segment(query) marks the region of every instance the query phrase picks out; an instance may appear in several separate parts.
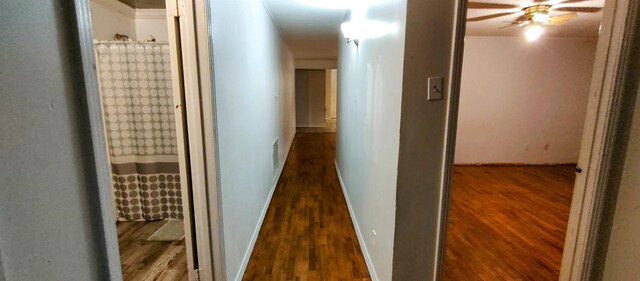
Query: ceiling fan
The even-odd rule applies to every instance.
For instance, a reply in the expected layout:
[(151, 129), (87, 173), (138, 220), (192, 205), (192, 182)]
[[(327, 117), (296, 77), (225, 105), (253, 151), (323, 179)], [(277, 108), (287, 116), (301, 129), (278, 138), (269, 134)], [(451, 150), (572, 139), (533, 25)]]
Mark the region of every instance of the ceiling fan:
[[(602, 7), (593, 7), (571, 6), (567, 4), (586, 2), (591, 0), (564, 0), (559, 2), (546, 0), (533, 0), (531, 4), (526, 6), (509, 4), (496, 3), (468, 2), (468, 9), (520, 9), (517, 11), (500, 13), (470, 18), (467, 19), (468, 22), (475, 22), (493, 19), (505, 16), (522, 14), (515, 21), (511, 21), (508, 25), (499, 28), (500, 29), (525, 26), (525, 34), (529, 41), (535, 40), (542, 34), (543, 30), (542, 26), (560, 26), (577, 17), (578, 13), (596, 13), (601, 11)], [(569, 12), (550, 17), (549, 12)]]

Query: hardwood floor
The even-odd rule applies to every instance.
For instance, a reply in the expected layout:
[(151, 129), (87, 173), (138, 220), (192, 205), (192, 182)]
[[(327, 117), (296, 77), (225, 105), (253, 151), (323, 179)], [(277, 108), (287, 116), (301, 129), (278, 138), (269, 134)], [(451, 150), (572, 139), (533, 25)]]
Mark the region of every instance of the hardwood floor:
[(574, 166), (455, 166), (454, 171), (448, 227), (444, 280), (558, 280), (563, 248), (575, 177)]
[(311, 133), (313, 134), (297, 134), (293, 146), (270, 205), (243, 280), (371, 280), (356, 236), (334, 167), (335, 149), (335, 134)]
[(124, 281), (188, 281), (188, 277), (185, 244), (183, 239), (179, 241), (148, 241), (147, 239), (151, 236), (168, 222), (166, 219), (161, 221), (145, 222), (117, 222), (117, 227), (122, 267)]

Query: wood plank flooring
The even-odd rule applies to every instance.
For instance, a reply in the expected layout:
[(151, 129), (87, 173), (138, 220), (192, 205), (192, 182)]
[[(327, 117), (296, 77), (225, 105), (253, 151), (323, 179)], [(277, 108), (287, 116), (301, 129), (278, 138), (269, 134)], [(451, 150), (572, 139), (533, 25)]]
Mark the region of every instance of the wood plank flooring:
[(574, 166), (455, 166), (448, 225), (444, 280), (558, 280), (563, 248), (575, 177)]
[(144, 222), (117, 222), (117, 228), (123, 276), (125, 281), (188, 281), (188, 277), (186, 257), (186, 250), (184, 240), (176, 241), (148, 241), (146, 240), (169, 221), (163, 219), (162, 221)]
[(346, 204), (334, 167), (335, 151), (335, 134), (323, 133), (299, 134), (294, 139), (293, 146), (270, 205), (257, 241), (252, 254), (243, 280), (370, 280), (369, 275)]

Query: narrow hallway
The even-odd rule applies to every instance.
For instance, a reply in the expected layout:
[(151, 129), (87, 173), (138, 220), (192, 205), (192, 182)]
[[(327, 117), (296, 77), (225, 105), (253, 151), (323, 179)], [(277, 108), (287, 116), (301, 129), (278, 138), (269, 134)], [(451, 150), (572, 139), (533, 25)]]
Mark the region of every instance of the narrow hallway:
[(298, 133), (295, 138), (290, 154), (275, 191), (244, 276), (243, 280), (371, 280), (367, 269), (334, 166), (336, 137), (335, 133)]

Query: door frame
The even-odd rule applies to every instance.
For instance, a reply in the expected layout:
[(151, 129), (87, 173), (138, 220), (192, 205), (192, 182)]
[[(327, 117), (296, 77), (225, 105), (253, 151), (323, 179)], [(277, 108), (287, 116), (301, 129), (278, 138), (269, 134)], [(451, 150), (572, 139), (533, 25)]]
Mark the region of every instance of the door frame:
[[(625, 84), (631, 61), (632, 42), (628, 40), (635, 31), (635, 24), (639, 19), (637, 10), (640, 6), (636, 0), (606, 0), (596, 55), (578, 164), (576, 171), (576, 178), (560, 273), (560, 281), (591, 280), (595, 264), (598, 234), (601, 228), (600, 220), (604, 210), (611, 207), (606, 205), (604, 200), (609, 188), (607, 181), (612, 172), (613, 148), (622, 120), (620, 114), (623, 108), (622, 97), (626, 91)], [(442, 279), (443, 260), (445, 256), (447, 217), (452, 174), (454, 163), (459, 91), (459, 77), (463, 54), (459, 47), (463, 46), (465, 33), (460, 31), (460, 27), (465, 25), (465, 11), (459, 10), (456, 25), (454, 59), (452, 63), (452, 72), (453, 85), (447, 111), (448, 116), (443, 172), (443, 186), (439, 219), (440, 230), (437, 249), (436, 280)], [(467, 0), (460, 0), (459, 5), (466, 7)]]
[[(183, 65), (182, 72), (185, 86), (184, 97), (177, 99), (183, 101), (176, 107), (182, 110), (184, 118), (179, 126), (186, 125), (186, 134), (178, 131), (178, 137), (182, 134), (184, 146), (178, 148), (188, 157), (181, 158), (181, 176), (190, 180), (193, 199), (193, 214), (195, 226), (195, 243), (199, 246), (190, 250), (198, 261), (198, 272), (189, 272), (189, 280), (225, 280), (221, 211), (219, 201), (216, 143), (213, 88), (213, 65), (209, 32), (209, 0), (176, 0), (176, 10), (179, 23)], [(90, 0), (74, 0), (74, 8), (78, 33), (78, 44), (80, 50), (91, 130), (91, 137), (96, 168), (100, 206), (89, 206), (98, 209), (101, 215), (100, 223), (103, 247), (100, 252), (105, 255), (109, 276), (105, 276), (105, 280), (122, 281), (122, 274), (117, 232), (112, 210), (111, 180), (108, 154), (104, 131), (103, 117), (94, 51), (91, 19)], [(183, 161), (188, 161), (189, 169), (183, 169)], [(176, 118), (177, 123), (183, 118)], [(169, 5), (166, 12), (170, 13)]]

